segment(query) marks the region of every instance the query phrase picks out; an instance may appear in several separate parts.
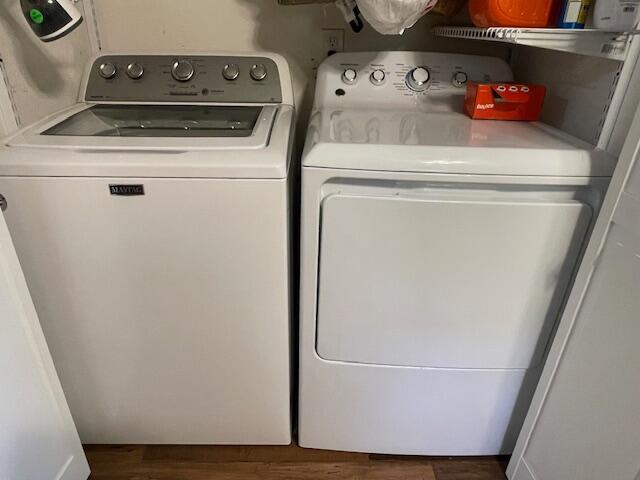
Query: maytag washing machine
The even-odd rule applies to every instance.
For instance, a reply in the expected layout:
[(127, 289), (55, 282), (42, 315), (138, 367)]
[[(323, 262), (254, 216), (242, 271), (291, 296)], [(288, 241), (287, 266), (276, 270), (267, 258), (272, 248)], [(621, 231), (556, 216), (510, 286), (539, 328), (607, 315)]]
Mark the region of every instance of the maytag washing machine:
[(382, 453), (444, 455), (483, 455), (510, 453), (522, 423), (571, 280), (614, 167), (614, 159), (586, 143), (540, 123), (473, 121), (461, 113), (466, 81), (512, 81), (512, 72), (504, 61), (492, 58), (451, 54), (392, 52), (335, 54), (319, 67), (315, 100), (303, 158), (302, 182), (299, 440), (303, 447)]
[(141, 443), (288, 444), (291, 438), (290, 401), (290, 168), (294, 109), (289, 67), (281, 56), (269, 54), (134, 54), (102, 55), (89, 65), (78, 104), (13, 135), (0, 150), (0, 184), (4, 213), (70, 408), (83, 443)]

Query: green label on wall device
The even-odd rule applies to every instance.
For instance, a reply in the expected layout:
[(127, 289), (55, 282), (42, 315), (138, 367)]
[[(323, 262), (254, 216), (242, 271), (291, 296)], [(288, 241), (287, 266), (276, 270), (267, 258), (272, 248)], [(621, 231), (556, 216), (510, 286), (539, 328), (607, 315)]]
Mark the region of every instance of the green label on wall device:
[(29, 14), (31, 19), (34, 23), (39, 24), (43, 23), (44, 19), (44, 17), (41, 11), (35, 8), (30, 10)]

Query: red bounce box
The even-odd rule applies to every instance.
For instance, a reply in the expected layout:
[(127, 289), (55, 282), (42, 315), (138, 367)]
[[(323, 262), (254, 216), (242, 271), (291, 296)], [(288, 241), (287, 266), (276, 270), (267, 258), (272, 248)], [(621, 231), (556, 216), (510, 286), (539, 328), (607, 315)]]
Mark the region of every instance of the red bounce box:
[(504, 83), (479, 83), (469, 82), (467, 86), (464, 108), (465, 113), (474, 119), (534, 121), (539, 119), (544, 101), (546, 90), (544, 86), (528, 84)]

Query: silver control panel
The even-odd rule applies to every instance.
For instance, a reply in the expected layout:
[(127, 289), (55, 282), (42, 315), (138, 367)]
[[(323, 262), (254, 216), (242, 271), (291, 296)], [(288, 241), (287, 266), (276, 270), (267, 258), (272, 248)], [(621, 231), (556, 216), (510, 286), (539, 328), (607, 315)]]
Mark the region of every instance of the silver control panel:
[(263, 57), (233, 56), (200, 56), (136, 55), (109, 55), (100, 57), (93, 63), (88, 79), (84, 100), (93, 102), (108, 101), (136, 102), (227, 103), (282, 103), (282, 92), (278, 67), (273, 60)]
[(468, 81), (511, 81), (514, 75), (507, 63), (503, 59), (489, 57), (431, 52), (351, 52), (335, 54), (323, 62), (318, 71), (315, 104), (315, 108), (329, 106), (369, 108), (378, 105), (390, 105), (411, 108), (421, 105), (437, 106), (445, 103), (442, 99), (459, 99), (464, 97)]

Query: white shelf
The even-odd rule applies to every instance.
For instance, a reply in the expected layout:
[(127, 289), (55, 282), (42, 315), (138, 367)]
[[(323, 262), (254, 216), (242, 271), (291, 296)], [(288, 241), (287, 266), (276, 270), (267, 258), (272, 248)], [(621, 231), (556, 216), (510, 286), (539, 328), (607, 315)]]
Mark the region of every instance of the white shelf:
[(600, 57), (621, 61), (625, 60), (632, 35), (640, 34), (640, 31), (624, 32), (609, 32), (601, 30), (585, 29), (580, 30), (545, 28), (506, 28), (498, 27), (486, 28), (464, 27), (434, 27), (431, 32), (436, 35), (447, 37), (502, 42), (563, 51), (585, 55)]

